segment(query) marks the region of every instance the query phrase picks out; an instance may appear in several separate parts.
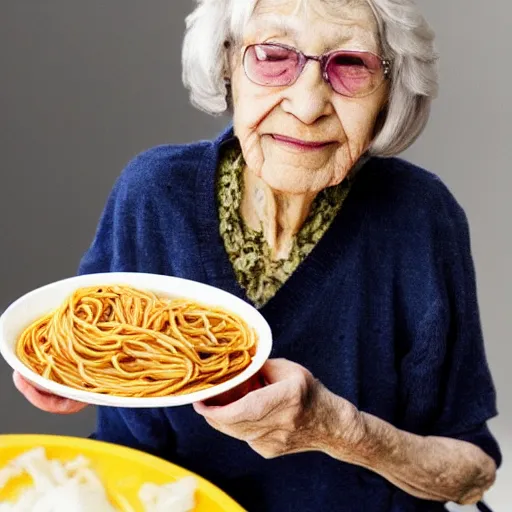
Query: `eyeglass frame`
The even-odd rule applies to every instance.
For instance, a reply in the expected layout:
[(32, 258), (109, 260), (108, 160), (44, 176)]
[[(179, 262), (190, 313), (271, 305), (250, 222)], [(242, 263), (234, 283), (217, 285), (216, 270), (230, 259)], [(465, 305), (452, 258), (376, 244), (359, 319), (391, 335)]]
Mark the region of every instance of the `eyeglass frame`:
[[(308, 61), (311, 60), (318, 62), (321, 68), (323, 80), (328, 84), (334, 92), (345, 97), (358, 98), (363, 98), (372, 94), (381, 87), (383, 82), (372, 91), (362, 96), (352, 96), (346, 95), (335, 90), (330, 81), (327, 71), (327, 64), (332, 56), (339, 53), (352, 54), (357, 54), (364, 53), (369, 54), (375, 57), (380, 61), (382, 68), (384, 80), (389, 80), (391, 75), (392, 61), (372, 52), (364, 50), (343, 50), (345, 49), (332, 50), (320, 55), (309, 55), (294, 47), (280, 43), (254, 43), (243, 46), (241, 50), (242, 56), (242, 64), (245, 74), (250, 81), (257, 85), (264, 87), (288, 87), (294, 84), (299, 78), (303, 72)], [(291, 83), (284, 85), (272, 85), (260, 84), (251, 79), (247, 71), (245, 62), (248, 50), (257, 46), (271, 46), (280, 48), (291, 51), (297, 54), (301, 63), (299, 72), (296, 77)]]

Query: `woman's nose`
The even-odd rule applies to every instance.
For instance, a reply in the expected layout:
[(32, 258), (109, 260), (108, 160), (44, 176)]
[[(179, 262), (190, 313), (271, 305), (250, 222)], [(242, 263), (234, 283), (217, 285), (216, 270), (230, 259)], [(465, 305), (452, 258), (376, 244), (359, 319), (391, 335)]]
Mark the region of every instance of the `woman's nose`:
[(320, 64), (314, 61), (309, 61), (295, 83), (287, 88), (285, 92), (285, 97), (282, 103), (282, 108), (288, 113), (293, 115), (303, 123), (307, 125), (311, 125), (320, 118), (333, 114), (334, 110), (331, 100), (333, 92), (329, 84), (323, 79)]

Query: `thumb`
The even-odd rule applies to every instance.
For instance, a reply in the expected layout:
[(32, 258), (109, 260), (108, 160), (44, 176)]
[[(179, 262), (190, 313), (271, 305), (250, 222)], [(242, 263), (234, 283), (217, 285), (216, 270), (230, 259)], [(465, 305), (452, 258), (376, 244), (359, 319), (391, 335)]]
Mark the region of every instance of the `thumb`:
[(307, 370), (298, 364), (282, 358), (283, 359), (269, 359), (264, 365), (261, 370), (261, 375), (267, 385), (274, 384), (287, 379), (298, 373), (303, 373)]

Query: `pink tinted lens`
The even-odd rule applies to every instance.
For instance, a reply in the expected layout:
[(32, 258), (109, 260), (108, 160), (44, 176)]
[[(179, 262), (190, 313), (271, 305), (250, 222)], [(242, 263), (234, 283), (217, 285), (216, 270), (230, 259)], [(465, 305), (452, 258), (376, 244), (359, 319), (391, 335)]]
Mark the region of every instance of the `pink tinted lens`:
[(349, 96), (361, 96), (372, 93), (379, 86), (382, 81), (383, 76), (382, 65), (380, 58), (370, 53), (365, 52), (341, 51), (332, 54), (328, 59), (325, 66), (325, 70), (331, 85), (335, 91), (341, 94)]
[(268, 44), (262, 44), (248, 47), (245, 54), (244, 64), (246, 73), (249, 79), (260, 85), (271, 86), (283, 86), (290, 85), (297, 77), (300, 72), (301, 64), (299, 54), (292, 50), (279, 46)]

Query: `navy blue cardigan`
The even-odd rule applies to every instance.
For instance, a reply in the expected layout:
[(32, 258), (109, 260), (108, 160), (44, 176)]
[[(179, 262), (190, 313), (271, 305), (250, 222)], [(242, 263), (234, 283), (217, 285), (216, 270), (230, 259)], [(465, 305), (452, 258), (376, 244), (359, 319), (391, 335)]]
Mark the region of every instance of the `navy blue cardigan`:
[[(485, 423), (497, 414), (495, 392), (484, 350), (466, 215), (448, 190), (436, 176), (399, 159), (371, 158), (359, 172), (346, 202), (323, 238), (275, 296), (260, 310), (272, 327), (275, 345), (272, 357), (285, 357), (306, 367), (331, 390), (352, 402), (355, 406), (412, 433), (458, 438), (477, 444), (500, 464), (500, 450)], [(133, 271), (178, 276), (214, 285), (250, 302), (238, 284), (219, 235), (215, 185), (219, 148), (233, 134), (229, 129), (215, 140), (180, 146), (160, 146), (134, 157), (115, 184), (103, 213), (93, 243), (81, 262), (79, 273)], [(257, 455), (247, 445), (216, 432), (188, 406), (178, 408), (136, 410), (99, 407), (95, 438), (144, 450), (195, 471), (221, 487), (250, 512), (323, 511), (366, 512), (441, 511), (444, 505), (415, 499), (371, 472), (313, 452), (266, 460)]]

